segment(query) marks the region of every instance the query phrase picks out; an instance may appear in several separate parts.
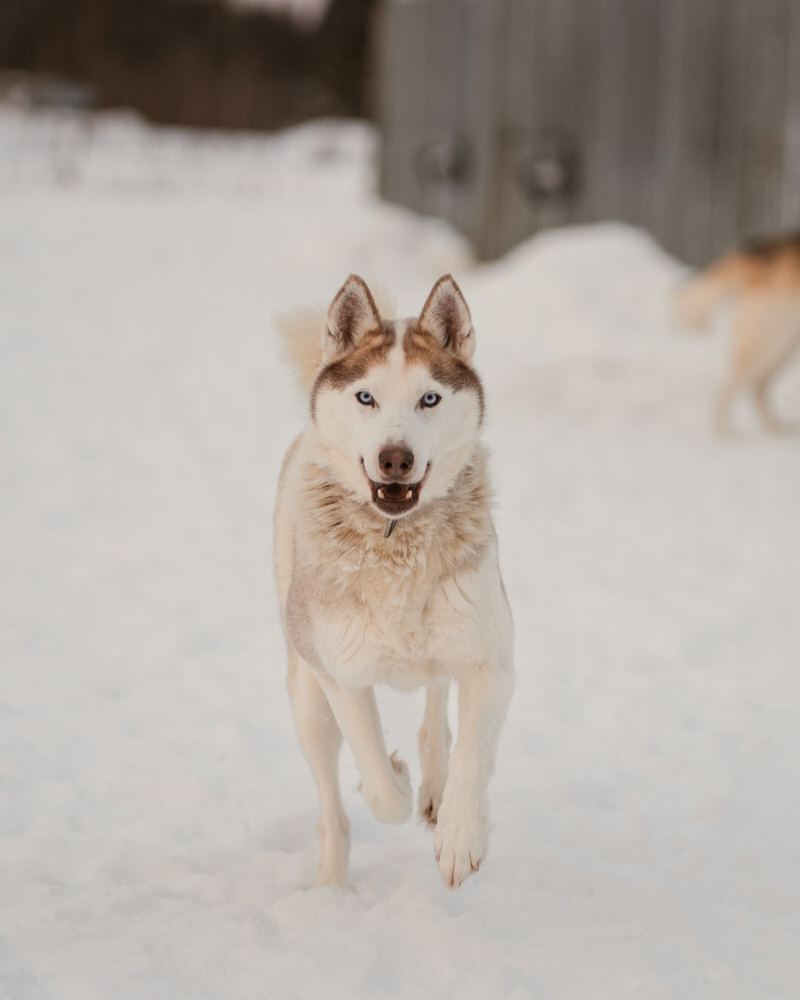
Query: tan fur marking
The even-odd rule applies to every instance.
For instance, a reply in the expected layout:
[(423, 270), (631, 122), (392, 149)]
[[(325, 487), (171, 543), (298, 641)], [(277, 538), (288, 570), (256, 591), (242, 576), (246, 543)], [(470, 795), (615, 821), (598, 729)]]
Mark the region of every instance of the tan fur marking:
[(407, 364), (417, 364), (428, 368), (435, 379), (455, 391), (472, 390), (477, 396), (480, 408), (480, 421), (483, 421), (485, 406), (483, 388), (480, 378), (472, 367), (446, 348), (442, 346), (435, 336), (420, 327), (419, 322), (411, 321), (407, 327), (403, 342), (403, 348)]
[(689, 279), (677, 292), (675, 302), (678, 317), (685, 325), (702, 327), (708, 325), (719, 303), (727, 297), (735, 298), (754, 293), (764, 293), (780, 295), (800, 293), (800, 240), (786, 239), (781, 240), (753, 242), (715, 261)]
[(785, 240), (746, 244), (740, 250), (726, 256), (714, 263), (702, 273), (702, 277), (724, 287), (728, 293), (755, 291), (783, 292), (800, 290), (800, 242)]
[[(326, 323), (327, 310), (324, 306), (316, 308), (298, 309), (273, 316), (273, 324), (282, 341), (283, 352), (303, 389), (310, 389), (322, 365), (321, 335)], [(380, 316), (392, 316), (396, 310), (396, 303), (386, 292), (379, 289), (372, 294)]]
[(311, 394), (311, 411), (313, 419), (315, 412), (317, 395), (323, 387), (342, 389), (363, 377), (371, 368), (384, 362), (395, 343), (395, 331), (393, 322), (384, 321), (380, 329), (371, 331), (363, 336), (355, 348), (322, 369), (319, 373), (312, 387)]

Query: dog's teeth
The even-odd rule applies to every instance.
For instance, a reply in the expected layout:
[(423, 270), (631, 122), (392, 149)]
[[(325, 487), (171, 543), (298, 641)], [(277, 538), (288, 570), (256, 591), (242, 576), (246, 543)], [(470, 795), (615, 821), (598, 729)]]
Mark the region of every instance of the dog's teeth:
[(409, 500), (413, 498), (413, 490), (409, 489), (406, 494), (405, 499), (405, 500)]
[(377, 492), (377, 496), (381, 499), (385, 500), (385, 494), (383, 489), (382, 488), (378, 488)]

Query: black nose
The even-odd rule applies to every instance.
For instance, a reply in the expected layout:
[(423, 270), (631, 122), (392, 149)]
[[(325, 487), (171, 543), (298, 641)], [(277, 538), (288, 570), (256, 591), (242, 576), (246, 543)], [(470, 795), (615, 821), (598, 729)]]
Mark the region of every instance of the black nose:
[(410, 476), (414, 463), (414, 456), (412, 451), (400, 446), (392, 446), (384, 449), (379, 453), (378, 460), (381, 473), (387, 480), (400, 481)]

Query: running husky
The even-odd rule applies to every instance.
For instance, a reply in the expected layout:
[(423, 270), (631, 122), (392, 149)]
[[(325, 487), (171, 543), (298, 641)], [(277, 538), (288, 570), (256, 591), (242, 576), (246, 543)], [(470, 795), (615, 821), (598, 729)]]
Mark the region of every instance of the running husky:
[(716, 261), (686, 284), (678, 293), (676, 304), (680, 319), (688, 325), (707, 326), (715, 309), (726, 297), (733, 300), (734, 344), (729, 372), (718, 397), (715, 422), (717, 431), (723, 434), (729, 431), (729, 413), (735, 396), (742, 391), (751, 391), (763, 426), (769, 431), (779, 433), (792, 428), (775, 414), (769, 402), (768, 393), (774, 378), (800, 346), (800, 233), (791, 236), (749, 241), (736, 251)]
[[(338, 782), (338, 756), (342, 733), (350, 746), (361, 775), (364, 798), (377, 820), (403, 824), (413, 812), (408, 766), (386, 750), (373, 688), (381, 682), (400, 689), (427, 687), (426, 709), (418, 738), (422, 779), (417, 803), (421, 817), (435, 828), (435, 854), (445, 886), (456, 887), (480, 867), (488, 849), (488, 786), (513, 685), (512, 620), (501, 578), (491, 513), (486, 451), (478, 439), (485, 412), (481, 382), (470, 363), (475, 341), (469, 309), (455, 281), (447, 274), (436, 283), (417, 320), (383, 320), (364, 280), (352, 274), (333, 300), (324, 323), (286, 322), (281, 326), (291, 352), (311, 387), (308, 425), (288, 450), (281, 473), (275, 516), (276, 577), (289, 657), (288, 685), (298, 739), (314, 775), (320, 798), (318, 885), (340, 885), (346, 882), (350, 837)], [(449, 763), (448, 688), (451, 677), (459, 683), (459, 734)]]

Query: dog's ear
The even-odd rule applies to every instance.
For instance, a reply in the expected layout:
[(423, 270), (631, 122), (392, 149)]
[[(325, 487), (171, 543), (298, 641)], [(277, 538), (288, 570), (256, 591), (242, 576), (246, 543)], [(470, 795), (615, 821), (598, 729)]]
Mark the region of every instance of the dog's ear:
[(461, 291), (451, 275), (447, 274), (440, 278), (434, 286), (422, 310), (419, 320), (420, 326), (434, 336), (444, 348), (456, 354), (463, 360), (468, 361), (473, 355), (475, 348), (475, 338), (469, 309)]
[(327, 364), (354, 347), (366, 333), (381, 328), (381, 318), (372, 295), (363, 279), (357, 275), (351, 274), (335, 297), (329, 309), (322, 335), (323, 364)]

